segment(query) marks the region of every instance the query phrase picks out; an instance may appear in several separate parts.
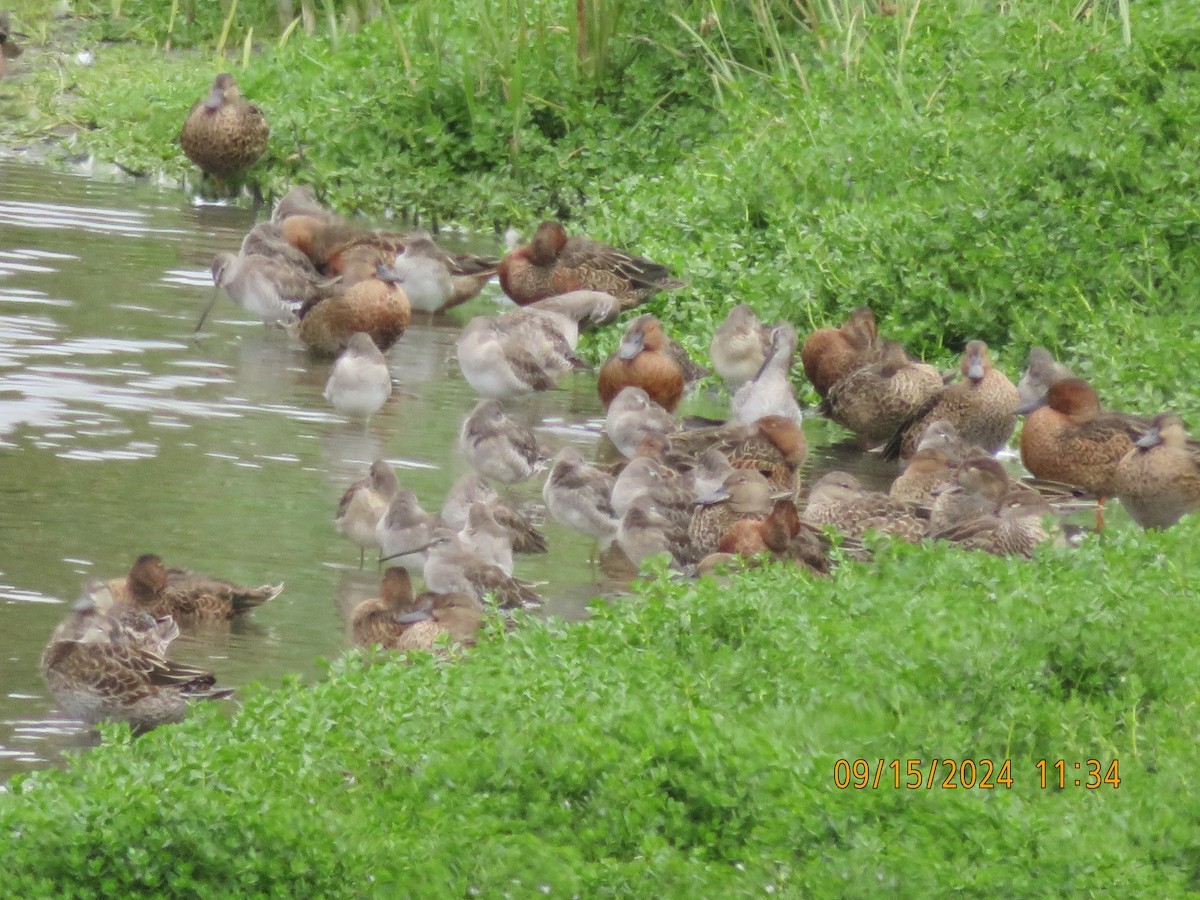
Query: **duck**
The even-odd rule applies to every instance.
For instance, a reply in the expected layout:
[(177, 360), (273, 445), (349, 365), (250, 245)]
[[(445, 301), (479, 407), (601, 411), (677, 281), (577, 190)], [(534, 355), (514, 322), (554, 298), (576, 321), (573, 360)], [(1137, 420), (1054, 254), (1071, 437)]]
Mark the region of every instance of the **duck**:
[(367, 599), (355, 606), (350, 615), (351, 644), (362, 649), (378, 644), (386, 649), (393, 649), (395, 643), (410, 625), (402, 619), (418, 609), (418, 605), (409, 573), (406, 568), (394, 566), (386, 569), (382, 575), (378, 597)]
[(296, 211), (275, 220), (283, 239), (308, 257), (316, 269), (327, 276), (346, 275), (344, 282), (348, 284), (366, 277), (373, 277), (380, 266), (389, 267), (403, 250), (406, 236), (396, 232), (374, 230), (350, 223), (338, 215), (323, 211)]
[(1027, 415), (1020, 438), (1021, 463), (1036, 477), (1081, 487), (1101, 499), (1113, 496), (1116, 488), (1115, 475), (1119, 463), (1134, 447), (1134, 442), (1143, 435), (1138, 418), (1121, 413), (1103, 411), (1095, 390), (1084, 379), (1070, 378), (1052, 384), (1044, 396), (1020, 410)]
[(404, 289), (414, 310), (429, 313), (442, 313), (476, 297), (495, 274), (498, 263), (497, 259), (474, 256), (454, 257), (438, 246), (427, 233), (409, 234), (405, 239), (403, 252), (396, 256), (387, 267), (388, 272)]
[(1170, 412), (1157, 414), (1119, 462), (1115, 473), (1113, 486), (1114, 494), (1135, 521), (1145, 529), (1164, 529), (1176, 524), (1183, 516), (1200, 508), (1200, 465), (1194, 452), (1189, 451), (1183, 421), (1176, 415)]
[(474, 390), (485, 398), (503, 399), (555, 388), (558, 379), (579, 368), (587, 368), (568, 350), (564, 352), (529, 340), (520, 331), (510, 332), (492, 317), (475, 317), (468, 322), (456, 341), (456, 354), (459, 367), (464, 377)]
[(453, 530), (460, 531), (466, 526), (470, 508), (474, 503), (485, 503), (493, 517), (508, 532), (515, 554), (541, 554), (547, 552), (546, 538), (531, 519), (510, 505), (476, 472), (459, 477), (446, 495), (441, 511), (442, 523)]
[(651, 398), (644, 389), (636, 385), (627, 385), (619, 391), (608, 406), (605, 421), (605, 432), (619, 452), (627, 458), (632, 458), (649, 435), (665, 436), (678, 431), (678, 423), (674, 416)]
[(761, 368), (770, 349), (771, 335), (770, 329), (760, 321), (753, 308), (746, 304), (739, 304), (732, 308), (714, 334), (709, 347), (710, 359), (715, 371), (723, 380), (730, 394), (734, 394), (741, 385), (754, 378)]
[(532, 431), (505, 414), (499, 401), (492, 397), (480, 401), (464, 421), (458, 433), (458, 448), (472, 468), (486, 477), (505, 484), (514, 484), (527, 480), (544, 467), (547, 457)]
[(968, 550), (980, 550), (1000, 557), (1015, 556), (1032, 557), (1036, 547), (1051, 538), (1045, 526), (1046, 518), (1055, 516), (1052, 507), (1034, 491), (1018, 491), (1006, 493), (995, 510), (963, 518), (947, 528), (931, 533), (931, 539), (945, 540)]
[(268, 123), (259, 108), (241, 98), (236, 81), (230, 73), (221, 73), (215, 78), (207, 96), (192, 106), (183, 125), (179, 139), (185, 155), (205, 173), (220, 178), (232, 177), (252, 166), (266, 150), (269, 133)]
[(232, 695), (232, 690), (216, 688), (214, 673), (165, 658), (166, 649), (180, 632), (172, 617), (155, 618), (143, 611), (118, 617), (99, 613), (88, 595), (76, 602), (68, 619), (56, 628), (42, 654), (39, 668), (57, 705), (70, 717), (91, 725), (103, 722), (128, 722), (137, 734), (163, 724), (183, 721), (191, 701), (224, 699)]
[[(945, 455), (949, 466), (956, 467), (968, 458), (980, 455), (988, 455), (984, 449), (962, 439), (953, 423), (946, 419), (934, 419), (926, 424), (917, 443), (914, 456), (924, 450), (937, 450)], [(908, 461), (901, 460), (902, 465)]]
[(385, 649), (401, 651), (420, 650), (434, 650), (448, 635), (451, 642), (465, 647), (473, 646), (484, 621), (485, 608), (474, 596), (464, 593), (439, 594), (427, 592), (415, 597), (410, 575), (405, 568), (393, 567), (385, 571), (380, 588), (380, 597), (366, 600), (359, 604), (351, 614), (351, 639), (354, 646), (362, 648), (378, 645)]
[(893, 500), (888, 495), (864, 490), (857, 478), (845, 472), (836, 470), (827, 473), (812, 486), (803, 515), (804, 519), (818, 525), (830, 524), (850, 538), (858, 538), (870, 530), (888, 534), (910, 543), (918, 543), (925, 535), (925, 524), (918, 515), (917, 509), (911, 505)]
[(934, 491), (940, 486), (952, 480), (954, 472), (949, 456), (942, 450), (930, 445), (917, 450), (902, 473), (891, 484), (888, 494), (893, 500), (920, 506), (931, 506), (934, 501)]
[(380, 410), (392, 393), (393, 388), (391, 375), (387, 360), (370, 335), (363, 331), (351, 335), (346, 348), (337, 359), (326, 384), (323, 395), (341, 415), (367, 421)]
[(631, 385), (641, 387), (652, 400), (669, 412), (673, 412), (680, 401), (688, 384), (697, 380), (703, 374), (680, 345), (666, 335), (659, 320), (652, 315), (640, 315), (629, 322), (619, 346), (607, 359), (600, 370), (597, 390), (601, 401), (607, 409), (621, 389)]
[(341, 497), (334, 520), (336, 530), (360, 548), (360, 569), (364, 564), (366, 548), (379, 548), (380, 544), (377, 535), (378, 524), (387, 511), (392, 499), (400, 489), (393, 468), (383, 459), (377, 459), (372, 464), (366, 477), (351, 484)]
[(440, 593), (466, 593), (481, 601), (491, 594), (500, 608), (509, 609), (541, 605), (542, 601), (534, 589), (534, 584), (508, 575), (497, 566), (481, 559), (466, 548), (458, 534), (448, 528), (441, 527), (434, 530), (431, 542), (427, 548), (423, 573), (425, 582), (430, 590)]
[(377, 278), (359, 282), (348, 287), (338, 284), (323, 295), (305, 302), (298, 311), (298, 322), (294, 330), (296, 335), (315, 355), (336, 356), (346, 348), (352, 335), (358, 332), (368, 333), (380, 352), (387, 352), (404, 333), (411, 319), (411, 310), (406, 295), (398, 285)]
[(821, 398), (825, 397), (834, 384), (851, 372), (873, 361), (878, 349), (878, 334), (876, 320), (871, 309), (865, 306), (854, 309), (845, 322), (837, 328), (820, 328), (809, 334), (804, 341), (800, 351), (801, 361), (807, 378)]
[(8, 13), (0, 11), (0, 78), (5, 76), (8, 59), (14, 59), (23, 54), (23, 48), (12, 38), (20, 33), (12, 30)]
[(555, 456), (543, 488), (543, 497), (548, 513), (559, 523), (571, 529), (593, 537), (606, 544), (614, 540), (619, 522), (611, 503), (611, 497), (616, 478), (587, 463), (580, 452), (573, 447), (567, 446), (560, 449)]
[(717, 550), (722, 536), (736, 521), (748, 518), (758, 520), (766, 518), (773, 508), (773, 490), (766, 478), (754, 469), (735, 469), (717, 490), (695, 498), (696, 505), (688, 526), (692, 552), (699, 559)]
[(639, 305), (658, 292), (683, 287), (685, 283), (674, 278), (666, 266), (582, 236), (568, 237), (564, 227), (558, 220), (541, 222), (529, 244), (510, 250), (502, 259), (498, 268), (499, 283), (504, 293), (520, 306), (574, 290), (586, 289), (606, 292), (617, 298), (623, 310)]
[(423, 568), (425, 561), (424, 547), (432, 540), (433, 530), (443, 524), (438, 518), (424, 510), (413, 491), (396, 486), (375, 526), (375, 541), (380, 550), (381, 561), (391, 561), (394, 567), (401, 567), (420, 572)]
[(284, 588), (284, 583), (246, 586), (199, 574), (183, 568), (166, 566), (156, 554), (143, 554), (136, 559), (127, 576), (107, 581), (104, 592), (97, 593), (96, 598), (102, 611), (109, 611), (112, 605), (127, 605), (146, 612), (156, 618), (169, 616), (182, 621), (224, 621), (242, 615), (278, 596)]
[(1006, 445), (1015, 428), (1018, 403), (1017, 389), (1007, 377), (992, 365), (987, 344), (979, 340), (972, 340), (966, 345), (960, 365), (962, 380), (946, 386), (905, 422), (888, 441), (883, 454), (885, 459), (907, 459), (912, 456), (927, 425), (937, 419), (945, 419), (955, 426), (962, 439), (980, 446), (989, 453), (994, 454)]
[(803, 521), (793, 500), (789, 498), (775, 499), (770, 513), (764, 519), (748, 518), (735, 522), (721, 535), (716, 553), (748, 559), (764, 553), (774, 559), (794, 562), (820, 574), (828, 574), (831, 568), (829, 553), (830, 543), (816, 527)]
[(772, 328), (770, 349), (764, 362), (754, 377), (740, 386), (733, 396), (732, 404), (733, 416), (737, 422), (751, 423), (769, 415), (781, 416), (799, 422), (802, 416), (789, 375), (795, 356), (798, 337), (794, 326), (786, 322), (782, 322)]
[(929, 505), (928, 531), (935, 536), (965, 520), (994, 515), (1004, 500), (1015, 488), (1007, 471), (1001, 463), (986, 454), (970, 457), (949, 473), (950, 477), (931, 491), (932, 501)]
[(819, 408), (821, 413), (856, 434), (863, 445), (869, 448), (886, 441), (910, 418), (944, 388), (941, 372), (936, 367), (910, 360), (902, 344), (893, 340), (884, 340), (880, 347), (877, 361), (860, 367), (847, 374), (830, 387)]

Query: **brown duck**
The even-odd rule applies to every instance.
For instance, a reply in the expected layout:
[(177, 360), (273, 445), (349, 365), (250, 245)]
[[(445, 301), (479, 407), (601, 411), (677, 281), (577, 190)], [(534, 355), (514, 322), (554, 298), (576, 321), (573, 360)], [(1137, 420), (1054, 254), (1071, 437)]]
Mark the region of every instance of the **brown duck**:
[(1003, 373), (993, 367), (986, 343), (977, 340), (967, 343), (961, 362), (962, 380), (947, 386), (935, 395), (898, 430), (885, 447), (884, 456), (888, 459), (906, 459), (912, 456), (928, 424), (937, 419), (944, 419), (954, 425), (963, 440), (980, 446), (989, 453), (994, 453), (1006, 445), (1015, 427), (1018, 398), (1017, 389)]
[(1162, 413), (1155, 417), (1145, 431), (1134, 443), (1134, 447), (1123, 456), (1118, 465), (1113, 486), (1116, 495), (1134, 520), (1144, 528), (1165, 528), (1175, 524), (1183, 516), (1200, 508), (1200, 465), (1195, 454), (1188, 449), (1186, 435), (1181, 419), (1172, 413)]
[(902, 345), (896, 341), (884, 341), (879, 352), (879, 360), (857, 368), (834, 383), (821, 403), (820, 411), (829, 418), (856, 434), (864, 446), (872, 447), (887, 440), (911, 417), (942, 391), (944, 384), (940, 370), (927, 364), (910, 360)]
[(157, 618), (168, 616), (181, 620), (227, 620), (243, 614), (275, 598), (285, 588), (283, 583), (250, 587), (201, 575), (179, 567), (166, 567), (158, 555), (146, 554), (136, 560), (127, 577), (106, 582), (114, 603), (133, 605)]
[(368, 334), (381, 352), (386, 352), (403, 335), (411, 320), (411, 308), (403, 289), (386, 279), (372, 278), (346, 287), (336, 286), (317, 298), (308, 300), (299, 308), (296, 334), (314, 353), (330, 356), (342, 353), (355, 333), (362, 332)]
[(649, 315), (642, 315), (632, 320), (627, 327), (618, 349), (610, 355), (600, 370), (597, 388), (599, 396), (606, 409), (621, 390), (628, 386), (641, 387), (657, 404), (672, 413), (682, 397), (687, 384), (702, 376), (703, 370), (692, 362), (681, 345), (666, 336), (658, 319)]
[(165, 658), (166, 649), (180, 632), (171, 618), (156, 619), (146, 613), (105, 615), (86, 596), (76, 603), (71, 616), (55, 630), (41, 657), (40, 667), (51, 694), (66, 715), (90, 724), (108, 721), (128, 721), (137, 732), (185, 719), (189, 701), (227, 698), (233, 691), (214, 688), (215, 676), (210, 672)]
[(815, 483), (810, 493), (804, 513), (804, 519), (817, 525), (830, 524), (849, 537), (859, 538), (869, 529), (892, 535), (911, 543), (918, 543), (925, 534), (925, 524), (918, 515), (915, 507), (894, 500), (885, 494), (865, 491), (855, 477), (839, 470), (827, 473)]
[(568, 237), (562, 224), (556, 221), (546, 221), (540, 224), (530, 243), (509, 252), (500, 262), (498, 272), (501, 288), (515, 302), (522, 305), (572, 291), (584, 289), (607, 292), (618, 299), (623, 310), (638, 305), (659, 291), (677, 289), (685, 284), (673, 277), (666, 266), (582, 236)]
[(437, 594), (428, 592), (415, 597), (410, 576), (406, 569), (394, 566), (386, 571), (381, 582), (380, 597), (364, 601), (355, 608), (351, 616), (352, 643), (359, 648), (376, 645), (395, 650), (432, 650), (447, 634), (453, 642), (466, 646), (472, 646), (483, 623), (484, 607), (475, 597), (464, 593)]
[(839, 327), (818, 329), (807, 336), (799, 351), (806, 376), (823, 399), (835, 383), (850, 373), (874, 360), (879, 347), (876, 321), (869, 307), (859, 307), (852, 312), (845, 323)]
[(771, 513), (773, 506), (772, 488), (766, 479), (754, 469), (738, 469), (728, 476), (722, 486), (712, 493), (697, 499), (697, 506), (692, 515), (688, 530), (694, 556), (702, 557), (717, 550), (722, 537), (733, 524), (744, 519), (763, 520)]
[(180, 142), (187, 157), (205, 172), (218, 177), (231, 177), (252, 166), (266, 150), (269, 130), (265, 117), (257, 107), (242, 99), (233, 76), (226, 72), (217, 76), (208, 95), (191, 107), (180, 134)]

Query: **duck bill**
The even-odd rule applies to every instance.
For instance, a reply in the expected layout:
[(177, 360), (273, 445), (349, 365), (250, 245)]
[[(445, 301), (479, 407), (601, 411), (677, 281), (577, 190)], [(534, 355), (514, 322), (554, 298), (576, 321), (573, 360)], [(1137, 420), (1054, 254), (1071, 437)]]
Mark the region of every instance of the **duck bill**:
[(722, 485), (704, 495), (697, 497), (694, 502), (694, 505), (709, 505), (729, 498), (730, 495), (728, 489)]
[(1023, 416), (1028, 415), (1040, 408), (1046, 405), (1047, 399), (1045, 395), (1018, 405), (1013, 411), (1015, 415)]
[(399, 282), (403, 280), (402, 276), (394, 267), (379, 262), (376, 268), (376, 276), (379, 280), (391, 283)]
[(1135, 446), (1140, 449), (1149, 449), (1154, 447), (1162, 442), (1161, 430), (1157, 427), (1151, 427), (1135, 442)]
[(624, 361), (631, 361), (643, 351), (644, 347), (642, 338), (638, 335), (629, 337), (623, 340), (617, 351), (618, 358)]
[(85, 613), (94, 611), (96, 608), (95, 600), (89, 592), (85, 591), (71, 604), (71, 610), (76, 613)]
[(204, 309), (194, 329), (194, 333), (199, 333), (217, 300), (219, 291), (219, 286), (215, 286), (210, 299)]
[(423, 621), (432, 620), (434, 616), (431, 609), (420, 609), (408, 613), (396, 616), (395, 621), (399, 624), (414, 624)]
[(203, 102), (204, 107), (208, 110), (214, 112), (221, 107), (224, 100), (224, 93), (222, 89), (214, 87)]

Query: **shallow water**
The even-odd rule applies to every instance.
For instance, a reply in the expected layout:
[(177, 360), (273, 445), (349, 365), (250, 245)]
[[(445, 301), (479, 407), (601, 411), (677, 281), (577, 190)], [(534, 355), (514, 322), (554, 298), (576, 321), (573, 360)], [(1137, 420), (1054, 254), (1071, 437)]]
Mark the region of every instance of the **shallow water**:
[[(468, 466), (452, 452), (459, 424), (477, 400), (453, 363), (453, 341), (462, 322), (506, 303), (495, 284), (451, 318), (414, 324), (389, 355), (396, 392), (366, 430), (337, 416), (321, 396), (331, 362), (314, 359), (281, 332), (266, 329), (222, 297), (200, 338), (192, 330), (213, 289), (208, 269), (215, 252), (236, 249), (257, 214), (239, 206), (196, 206), (182, 193), (141, 184), (97, 180), (0, 159), (0, 783), (17, 772), (52, 764), (64, 749), (91, 744), (92, 732), (57, 715), (37, 669), (43, 645), (88, 577), (120, 577), (140, 553), (158, 553), (169, 563), (249, 584), (287, 581), (283, 595), (232, 626), (186, 630), (171, 648), (174, 657), (214, 669), (221, 685), (276, 684), (286, 672), (313, 678), (320, 662), (346, 650), (345, 617), (354, 604), (376, 593), (379, 576), (373, 560), (360, 570), (357, 549), (334, 532), (332, 517), (342, 493), (379, 456), (388, 459), (427, 509), (439, 509), (446, 490)], [(547, 522), (550, 555), (517, 558), (517, 575), (545, 582), (546, 614), (581, 618), (590, 598), (619, 590), (589, 563), (592, 541)], [(593, 376), (576, 375), (560, 390), (510, 402), (510, 413), (534, 426), (548, 447), (573, 442), (589, 457), (610, 457)], [(856, 455), (836, 457), (814, 452), (818, 468), (849, 467), (871, 484), (884, 485), (894, 469)], [(448, 246), (498, 254), (498, 239), (439, 236)], [(689, 400), (683, 412), (721, 414), (724, 397), (703, 396)], [(540, 505), (540, 478), (507, 492), (517, 501)], [(836, 430), (819, 422), (805, 424), (812, 445), (825, 445)]]

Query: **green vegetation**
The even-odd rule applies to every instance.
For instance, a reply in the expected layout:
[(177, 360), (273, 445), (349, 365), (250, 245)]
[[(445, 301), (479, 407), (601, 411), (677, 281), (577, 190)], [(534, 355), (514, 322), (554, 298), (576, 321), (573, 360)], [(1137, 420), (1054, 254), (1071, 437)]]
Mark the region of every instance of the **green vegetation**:
[[(265, 109), (273, 126), (271, 156), (259, 173), (269, 190), (310, 182), (339, 208), (399, 214), (428, 224), (451, 220), (500, 231), (556, 215), (603, 239), (669, 262), (690, 279), (690, 290), (655, 302), (655, 310), (697, 347), (733, 299), (808, 324), (823, 324), (856, 304), (870, 303), (888, 330), (928, 357), (946, 362), (972, 336), (987, 339), (1010, 369), (1019, 367), (1030, 344), (1043, 343), (1070, 358), (1115, 405), (1147, 409), (1197, 400), (1183, 361), (1195, 357), (1200, 321), (1190, 301), (1200, 264), (1197, 137), (1191, 113), (1200, 102), (1200, 74), (1194, 59), (1200, 28), (1192, 5), (1181, 0), (1136, 5), (1125, 42), (1127, 4), (1114, 3), (1056, 4), (902, 4), (888, 17), (861, 3), (713, 5), (675, 0), (659, 4), (587, 3), (582, 49), (573, 8), (532, 0), (497, 5), (468, 0), (380, 4), (380, 15), (351, 33), (350, 4), (324, 5), (317, 36), (279, 29), (275, 4), (242, 3), (225, 37), (232, 58), (213, 61), (225, 23), (216, 4), (198, 4), (195, 25), (170, 24), (170, 6), (158, 0), (128, 0), (121, 19), (99, 18), (84, 33), (203, 48), (155, 55), (142, 44), (101, 44), (92, 70), (61, 61), (32, 71), (37, 110), (6, 127), (25, 136), (63, 122), (85, 127), (77, 143), (134, 171), (189, 171), (175, 140), (184, 112), (220, 68), (234, 68), (245, 93)], [(238, 68), (247, 36), (262, 50)]]
[[(1063, 896), (1177, 896), (1196, 889), (1194, 769), (1200, 636), (1186, 573), (1200, 565), (1195, 520), (1166, 533), (1092, 539), (1079, 551), (1049, 549), (1027, 564), (935, 548), (885, 547), (873, 566), (850, 565), (825, 582), (779, 566), (737, 576), (734, 589), (654, 580), (584, 625), (537, 624), (486, 643), (458, 664), (340, 659), (318, 686), (252, 694), (230, 721), (216, 708), (134, 742), (119, 728), (77, 765), (22, 781), (0, 805), (0, 827), (14, 838), (0, 881), (9, 895), (122, 895), (133, 891), (391, 896), (445, 883), (447, 894), (709, 896), (778, 892), (791, 896)], [(336, 206), (500, 229), (558, 215), (594, 236), (672, 264), (691, 284), (651, 305), (692, 348), (701, 347), (733, 301), (813, 327), (865, 302), (913, 350), (945, 363), (970, 337), (986, 338), (1011, 373), (1035, 342), (1068, 359), (1114, 407), (1198, 409), (1200, 229), (1199, 24), (1193, 3), (898, 3), (895, 16), (858, 3), (587, 3), (582, 41), (572, 4), (455, 0), (367, 5), (316, 4), (316, 35), (280, 26), (275, 4), (242, 3), (242, 17), (199, 3), (195, 22), (166, 2), (111, 2), (80, 38), (106, 37), (90, 70), (64, 59), (29, 70), (29, 106), (0, 125), (0, 140), (29, 140), (63, 124), (83, 127), (72, 143), (137, 171), (187, 171), (174, 139), (184, 113), (220, 68), (230, 68), (273, 123), (271, 155), (258, 172), (269, 191), (309, 182)], [(836, 759), (1012, 759), (1012, 789), (836, 789)], [(1035, 760), (1120, 760), (1120, 787), (1040, 788)]]
[[(709, 579), (682, 585), (652, 578), (637, 597), (598, 608), (595, 620), (570, 626), (533, 622), (513, 635), (489, 639), (459, 663), (344, 658), (312, 689), (294, 687), (251, 695), (231, 721), (210, 705), (186, 723), (131, 741), (126, 729), (107, 729), (107, 744), (68, 771), (41, 773), (18, 784), (0, 807), (0, 827), (10, 836), (3, 879), (8, 896), (125, 896), (141, 890), (200, 895), (418, 896), (431, 884), (439, 895), (532, 896), (547, 885), (551, 896), (744, 896), (773, 888), (784, 896), (1024, 896), (1180, 896), (1195, 886), (1194, 708), (1200, 689), (1200, 626), (1187, 576), (1200, 564), (1200, 528), (1194, 518), (1168, 533), (1089, 542), (1079, 551), (1049, 548), (1029, 564), (947, 549), (886, 546), (872, 566), (848, 565), (827, 581), (781, 566), (738, 575), (732, 590)], [(874, 790), (835, 787), (836, 760), (920, 759), (926, 781), (934, 758), (1011, 761), (1011, 789), (896, 788), (890, 769)], [(1084, 788), (1088, 759), (1118, 762), (1119, 787)], [(1058, 789), (1053, 760), (1066, 759), (1066, 789)], [(1042, 788), (1035, 762), (1049, 760), (1048, 787)]]

